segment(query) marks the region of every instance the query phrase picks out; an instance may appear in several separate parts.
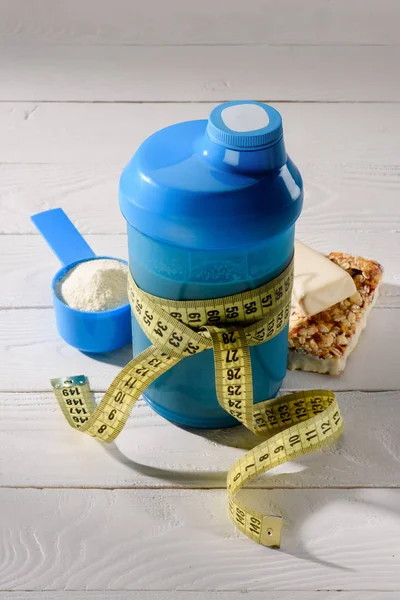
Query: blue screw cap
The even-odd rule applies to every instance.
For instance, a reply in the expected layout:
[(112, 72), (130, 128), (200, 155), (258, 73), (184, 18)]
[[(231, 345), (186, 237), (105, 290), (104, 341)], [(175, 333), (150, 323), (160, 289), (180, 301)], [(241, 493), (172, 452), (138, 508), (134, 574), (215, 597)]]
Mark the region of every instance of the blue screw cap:
[(252, 101), (233, 101), (221, 104), (214, 108), (210, 115), (207, 126), (207, 134), (213, 142), (233, 150), (257, 150), (268, 147), (279, 141), (283, 134), (281, 114), (272, 107), (264, 103)]

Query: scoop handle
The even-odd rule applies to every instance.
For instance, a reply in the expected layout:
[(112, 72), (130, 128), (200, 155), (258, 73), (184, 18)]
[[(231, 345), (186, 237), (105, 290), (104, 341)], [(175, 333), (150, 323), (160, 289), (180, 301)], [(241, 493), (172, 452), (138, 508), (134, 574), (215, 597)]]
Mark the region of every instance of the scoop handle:
[(66, 214), (61, 208), (55, 208), (31, 216), (31, 220), (59, 260), (64, 266), (80, 260), (86, 259), (95, 258), (95, 254), (76, 228)]

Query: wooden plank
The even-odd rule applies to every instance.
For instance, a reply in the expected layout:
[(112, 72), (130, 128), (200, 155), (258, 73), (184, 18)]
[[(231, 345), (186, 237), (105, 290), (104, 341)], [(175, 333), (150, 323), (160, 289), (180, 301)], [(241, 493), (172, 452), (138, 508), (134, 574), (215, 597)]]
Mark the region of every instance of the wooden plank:
[[(142, 591), (138, 592), (98, 591), (93, 592), (89, 591), (78, 592), (70, 591), (54, 591), (50, 592), (42, 591), (36, 592), (32, 591), (26, 592), (13, 591), (9, 592), (0, 592), (0, 600), (243, 600), (243, 592), (206, 591), (202, 592), (175, 590), (171, 592), (150, 592)], [(245, 600), (398, 600), (398, 592), (390, 592), (384, 591), (376, 592), (327, 592), (323, 591), (291, 592), (278, 591), (268, 592), (246, 592)]]
[(228, 516), (226, 494), (221, 490), (103, 491), (97, 490), (9, 490), (1, 490), (2, 518), (0, 525), (3, 563), (0, 584), (1, 590), (137, 590), (226, 591), (301, 590), (400, 590), (400, 525), (399, 512), (400, 490), (277, 490), (266, 493), (253, 490), (246, 493), (247, 500), (259, 508), (281, 514), (284, 519), (282, 550), (267, 549), (251, 542), (235, 529)]
[[(49, 248), (40, 235), (25, 236), (3, 235), (0, 239), (0, 269), (6, 284), (0, 288), (0, 307), (52, 307), (51, 281), (57, 271), (61, 266), (58, 260)], [(84, 237), (97, 254), (127, 259), (128, 255), (127, 240), (125, 235), (90, 235)]]
[[(27, 394), (0, 394), (0, 455), (5, 457), (1, 468), (0, 487), (35, 487), (154, 488), (172, 487), (225, 488), (227, 471), (237, 459), (262, 440), (241, 427), (218, 430), (187, 430), (177, 427), (159, 416), (142, 400), (136, 406), (128, 423), (114, 445), (99, 444), (89, 437), (73, 431), (66, 423), (51, 392)], [(340, 392), (338, 398), (346, 428), (341, 440), (325, 449), (289, 462), (254, 482), (250, 487), (263, 488), (400, 487), (400, 457), (398, 434), (400, 427), (399, 392), (370, 393), (352, 392)]]
[[(62, 206), (78, 224), (82, 233), (125, 233), (126, 226), (119, 210), (117, 192), (119, 177), (123, 167), (122, 161), (118, 166), (103, 164), (82, 166), (67, 164), (56, 165), (46, 164), (0, 164), (0, 207), (3, 217), (0, 222), (0, 233), (31, 233), (35, 232), (27, 216), (53, 207)], [(329, 162), (322, 151), (320, 157), (312, 156), (308, 147), (298, 148), (297, 143), (289, 145), (299, 152), (291, 153), (301, 169), (305, 187), (305, 198), (303, 212), (298, 224), (304, 234), (312, 230), (317, 236), (321, 227), (334, 233), (335, 237), (343, 231), (361, 232), (380, 231), (385, 235), (400, 230), (400, 219), (397, 208), (400, 185), (400, 166), (388, 164), (380, 165), (368, 159), (366, 164), (356, 162), (352, 156), (343, 164), (335, 163), (334, 150), (328, 150), (333, 161)], [(320, 148), (327, 148), (321, 139)]]
[[(85, 175), (86, 169), (102, 166), (123, 168), (143, 140), (157, 130), (177, 122), (195, 119), (207, 119), (215, 103), (174, 103), (163, 102), (109, 104), (4, 102), (0, 104), (0, 123), (2, 130), (0, 145), (0, 163), (37, 163), (75, 165), (79, 179), (99, 179), (98, 171)], [(366, 104), (298, 103), (271, 103), (282, 113), (287, 149), (298, 163), (300, 158), (303, 167), (319, 158), (319, 165), (313, 168), (321, 178), (328, 176), (330, 167), (336, 173), (342, 169), (348, 186), (360, 179), (365, 178), (374, 189), (387, 180), (393, 187), (398, 178), (397, 163), (399, 134), (393, 125), (400, 118), (400, 106), (396, 104), (383, 105), (379, 103)], [(53, 173), (54, 182), (62, 173)], [(37, 143), (39, 134), (41, 143)]]
[[(195, 119), (207, 119), (215, 103), (156, 102), (142, 103), (58, 103), (0, 102), (0, 123), (2, 134), (0, 141), (0, 163), (33, 163), (35, 167), (40, 163), (69, 165), (76, 169), (76, 188), (81, 180), (106, 181), (94, 168), (98, 165), (122, 169), (142, 141), (157, 130), (177, 122)], [(385, 182), (394, 188), (399, 177), (398, 166), (399, 131), (394, 127), (400, 117), (399, 104), (309, 103), (275, 102), (271, 103), (282, 113), (286, 146), (290, 155), (303, 168), (314, 162), (315, 176), (322, 180), (329, 177), (330, 170), (337, 176), (342, 173), (347, 186), (353, 186), (363, 178), (376, 192)], [(63, 172), (53, 172), (50, 181), (63, 183)], [(118, 177), (119, 170), (106, 174)], [(365, 202), (365, 209), (368, 204), (369, 197)], [(9, 186), (13, 183), (10, 175)]]
[(394, 75), (400, 60), (400, 46), (371, 45), (323, 46), (238, 45), (212, 46), (73, 46), (34, 46), (7, 46), (2, 54), (0, 100), (65, 101), (217, 101), (249, 97), (273, 100), (311, 101), (400, 101), (400, 82)]
[[(51, 289), (52, 278), (60, 267), (59, 262), (39, 235), (26, 236), (16, 235), (0, 235), (0, 268), (3, 284), (0, 288), (0, 308), (26, 307), (31, 308), (52, 306)], [(398, 258), (400, 254), (400, 233), (351, 233), (344, 231), (334, 233), (323, 229), (316, 231), (301, 224), (298, 230), (298, 237), (319, 251), (326, 252), (333, 250), (345, 251), (377, 259), (385, 266), (385, 283), (382, 287), (381, 296), (378, 300), (378, 306), (393, 307), (400, 307), (400, 292), (399, 279), (397, 274)], [(128, 255), (126, 235), (86, 235), (85, 239), (98, 255), (113, 256), (126, 259)], [(107, 221), (107, 212), (102, 217), (101, 222), (105, 225)], [(91, 214), (88, 206), (86, 214)], [(78, 225), (83, 222), (78, 218)]]
[[(106, 164), (79, 166), (67, 164), (58, 165), (42, 164), (0, 164), (0, 209), (3, 216), (0, 222), (0, 233), (35, 233), (27, 216), (53, 207), (62, 206), (79, 226), (82, 233), (125, 233), (126, 226), (119, 210), (117, 192), (119, 177), (123, 167), (122, 163), (117, 166)], [(385, 236), (394, 231), (400, 231), (400, 219), (397, 208), (400, 185), (400, 166), (374, 164), (372, 159), (366, 164), (354, 162), (352, 156), (342, 165), (336, 164), (332, 150), (332, 162), (326, 162), (326, 156), (310, 157), (309, 148), (305, 147), (296, 153), (296, 161), (301, 169), (305, 187), (304, 209), (297, 226), (303, 236), (311, 232), (318, 236), (321, 228), (331, 231), (336, 237), (344, 231), (352, 231), (356, 235), (362, 232), (380, 231)], [(325, 147), (323, 139), (319, 148)], [(352, 236), (347, 236), (350, 244)]]
[[(3, 217), (0, 221), (0, 234), (27, 233), (37, 233), (28, 216), (55, 207), (62, 206), (83, 233), (105, 233), (120, 234), (126, 232), (126, 224), (119, 209), (118, 200), (118, 182), (123, 165), (111, 165), (106, 160), (100, 164), (93, 165), (55, 164), (0, 164), (0, 211)], [(56, 145), (47, 141), (48, 148)], [(0, 148), (2, 143), (0, 138)]]
[(0, 40), (5, 44), (24, 44), (31, 43), (44, 44), (109, 45), (146, 44), (166, 45), (171, 44), (248, 44), (262, 43), (277, 44), (395, 44), (399, 41), (397, 24), (400, 17), (399, 4), (394, 0), (353, 0), (350, 4), (345, 0), (331, 1), (309, 0), (298, 10), (297, 0), (281, 0), (278, 4), (272, 0), (253, 0), (245, 4), (239, 0), (220, 0), (217, 4), (211, 0), (189, 4), (184, 0), (171, 0), (167, 3), (159, 0), (151, 0), (145, 3), (120, 0), (99, 3), (94, 0), (86, 0), (83, 4), (76, 0), (70, 0), (67, 6), (60, 0), (0, 0)]
[[(83, 373), (90, 377), (92, 388), (97, 391), (104, 391), (119, 371), (133, 357), (129, 346), (109, 354), (85, 355), (64, 343), (57, 333), (52, 309), (23, 309), (21, 310), (0, 310), (0, 377), (3, 391), (28, 391), (47, 390), (50, 378)], [(400, 373), (398, 367), (398, 341), (400, 337), (400, 320), (398, 316), (398, 309), (376, 308), (370, 317), (367, 329), (362, 335), (360, 343), (348, 362), (345, 372), (339, 378), (293, 371), (288, 372), (283, 386), (287, 389), (296, 389), (330, 387), (334, 390), (400, 390)]]
[[(32, 104), (0, 104), (0, 164), (0, 183), (0, 209), (4, 217), (0, 223), (0, 233), (29, 233), (34, 231), (27, 215), (55, 206), (63, 206), (77, 223), (83, 233), (120, 233), (125, 231), (125, 224), (118, 209), (117, 190), (120, 172), (141, 141), (155, 130), (177, 121), (208, 117), (212, 104), (125, 104), (115, 105), (89, 104), (39, 104), (37, 108)], [(329, 230), (336, 233), (343, 230), (389, 232), (400, 231), (398, 200), (400, 190), (399, 135), (393, 124), (400, 120), (400, 105), (310, 104), (276, 104), (284, 117), (286, 146), (302, 172), (305, 186), (305, 203), (299, 225), (309, 231)]]

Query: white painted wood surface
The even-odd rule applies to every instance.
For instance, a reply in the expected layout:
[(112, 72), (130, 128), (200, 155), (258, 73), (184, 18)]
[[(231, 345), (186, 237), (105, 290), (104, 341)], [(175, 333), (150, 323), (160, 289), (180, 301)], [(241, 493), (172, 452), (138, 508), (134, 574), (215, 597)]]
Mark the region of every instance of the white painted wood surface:
[[(28, 218), (29, 214), (60, 205), (66, 208), (83, 233), (125, 233), (125, 224), (118, 207), (117, 192), (119, 174), (142, 140), (155, 130), (180, 120), (205, 119), (214, 104), (191, 103), (169, 104), (136, 104), (0, 103), (0, 208), (4, 217), (0, 222), (0, 231), (6, 233), (31, 233), (35, 231)], [(331, 247), (337, 247), (336, 236), (346, 231), (388, 233), (400, 231), (398, 200), (400, 192), (400, 169), (397, 159), (400, 142), (400, 104), (316, 104), (280, 103), (275, 106), (281, 111), (284, 121), (286, 145), (302, 171), (305, 183), (305, 206), (299, 222), (299, 232), (317, 235), (322, 227), (332, 235)]]
[(399, 40), (398, 22), (400, 18), (399, 4), (394, 0), (354, 0), (350, 3), (346, 0), (309, 0), (299, 5), (298, 0), (251, 0), (245, 3), (240, 0), (203, 0), (199, 3), (189, 3), (185, 0), (150, 0), (145, 3), (134, 0), (114, 0), (112, 12), (106, 2), (70, 0), (67, 5), (61, 0), (0, 0), (0, 38), (5, 44), (98, 45), (141, 45), (232, 44), (249, 45), (263, 43), (282, 45), (326, 45), (397, 44)]
[[(82, 178), (86, 167), (115, 165), (120, 169), (127, 163), (141, 142), (156, 130), (182, 120), (206, 119), (215, 102), (137, 103), (0, 102), (0, 124), (2, 132), (0, 148), (0, 163), (47, 164), (69, 164), (81, 169)], [(327, 188), (331, 177), (339, 177), (348, 185), (368, 183), (375, 189), (387, 184), (387, 192), (398, 183), (398, 166), (396, 158), (400, 133), (400, 108), (397, 102), (384, 105), (377, 103), (304, 103), (280, 102), (272, 104), (282, 113), (286, 147), (303, 169), (310, 163), (315, 163), (312, 180), (320, 180), (320, 186), (328, 177)], [(362, 198), (355, 196), (353, 202), (361, 202)], [(369, 202), (363, 207), (369, 209)]]
[(400, 93), (400, 83), (396, 74), (400, 58), (400, 47), (395, 45), (325, 46), (294, 46), (242, 45), (184, 46), (52, 46), (51, 51), (45, 46), (10, 46), (2, 51), (3, 83), (0, 89), (0, 100), (107, 101), (158, 101), (161, 89), (163, 100), (172, 101), (211, 100), (218, 101), (247, 97), (250, 89), (252, 97), (265, 100), (329, 101), (397, 101)]
[[(39, 235), (24, 236), (24, 244), (21, 244), (21, 235), (0, 235), (0, 267), (4, 285), (0, 286), (0, 308), (20, 307), (33, 308), (52, 307), (51, 288), (51, 280), (60, 266), (59, 262)], [(382, 286), (381, 294), (377, 302), (377, 307), (392, 307), (400, 308), (400, 283), (397, 271), (400, 248), (400, 235), (390, 232), (383, 235), (377, 232), (337, 232), (334, 236), (334, 245), (330, 236), (327, 237), (325, 229), (316, 230), (300, 222), (298, 229), (298, 235), (303, 241), (319, 251), (326, 253), (333, 250), (343, 251), (373, 258), (385, 264), (385, 282)], [(128, 259), (126, 235), (91, 235), (84, 236), (88, 243), (99, 256), (103, 254)], [(25, 274), (21, 279), (21, 269)], [(69, 213), (67, 201), (65, 207)], [(97, 213), (91, 220), (97, 219)], [(103, 216), (104, 226), (107, 220)]]
[[(118, 372), (132, 357), (131, 347), (127, 346), (110, 354), (96, 355), (85, 355), (65, 343), (58, 335), (56, 328), (53, 309), (0, 310), (0, 378), (3, 390), (13, 392), (26, 391), (47, 390), (50, 378), (78, 374), (82, 372), (90, 378), (92, 389), (96, 391), (105, 391)], [(306, 387), (319, 388), (328, 386), (333, 390), (398, 390), (400, 386), (399, 356), (396, 350), (400, 334), (400, 309), (376, 308), (371, 315), (368, 327), (363, 333), (357, 348), (349, 360), (346, 369), (340, 376), (332, 377), (316, 374), (308, 374), (298, 371), (288, 371), (283, 385), (286, 390), (300, 389)], [(32, 354), (36, 357), (36, 361), (31, 360)]]
[[(113, 445), (101, 445), (71, 429), (65, 422), (51, 393), (0, 394), (0, 410), (2, 417), (0, 424), (0, 485), (24, 487), (64, 487), (127, 488), (188, 487), (225, 489), (226, 471), (244, 452), (261, 441), (242, 426), (227, 430), (192, 431), (177, 427), (158, 416), (141, 400), (137, 404), (127, 425)], [(310, 454), (276, 469), (254, 482), (252, 486), (257, 488), (352, 487), (399, 487), (400, 443), (399, 439), (400, 417), (398, 392), (340, 392), (338, 397), (346, 428), (341, 440), (317, 454)]]
[[(84, 234), (116, 234), (125, 233), (125, 223), (118, 208), (117, 195), (117, 184), (123, 166), (134, 149), (126, 149), (123, 156), (121, 150), (118, 164), (110, 165), (111, 155), (95, 158), (98, 164), (75, 165), (68, 163), (75, 157), (57, 158), (57, 152), (66, 143), (64, 139), (50, 144), (54, 147), (53, 161), (58, 159), (58, 163), (25, 164), (27, 149), (22, 146), (16, 148), (14, 164), (1, 163), (0, 192), (0, 208), (4, 217), (0, 222), (0, 232), (10, 234), (31, 234), (36, 232), (29, 220), (29, 215), (57, 206), (64, 206)], [(341, 244), (347, 232), (352, 232), (347, 238), (350, 243), (352, 236), (372, 232), (385, 235), (400, 231), (400, 220), (397, 213), (398, 199), (400, 192), (400, 168), (392, 164), (393, 156), (388, 155), (386, 163), (378, 156), (369, 158), (363, 155), (359, 148), (354, 151), (353, 156), (343, 156), (345, 149), (337, 148), (342, 157), (343, 163), (335, 155), (336, 149), (330, 138), (331, 149), (318, 157), (318, 141), (322, 136), (317, 136), (310, 157), (310, 148), (297, 142), (301, 167), (305, 180), (305, 202), (304, 211), (299, 220), (298, 230), (303, 235), (319, 235), (322, 227), (333, 231), (335, 236), (341, 236)], [(3, 153), (2, 159), (6, 158), (6, 147), (16, 143), (12, 132), (0, 141), (0, 149)], [(16, 137), (27, 143), (26, 137), (17, 132)], [(375, 142), (385, 144), (384, 134)], [(342, 217), (342, 209), (349, 213), (347, 220)], [(298, 109), (298, 118), (304, 118), (304, 111)], [(400, 110), (393, 114), (394, 119), (400, 119)], [(82, 161), (93, 159), (89, 151), (89, 157), (81, 157)], [(83, 145), (83, 140), (76, 140), (77, 147)], [(33, 142), (30, 156), (35, 150)], [(326, 244), (332, 244), (328, 237)], [(160, 109), (154, 107), (155, 114)], [(51, 161), (50, 156), (45, 159)]]
[[(400, 595), (400, 435), (400, 380), (398, 341), (400, 337), (400, 81), (397, 75), (400, 58), (400, 4), (395, 0), (281, 0), (160, 1), (0, 0), (0, 377), (0, 600), (242, 600), (396, 600)], [(118, 174), (143, 139), (157, 129), (177, 121), (206, 117), (216, 101), (239, 97), (274, 100), (284, 119), (286, 145), (304, 176), (306, 197), (296, 234), (319, 251), (342, 250), (376, 258), (385, 266), (385, 280), (380, 301), (343, 376), (334, 378), (290, 372), (285, 381), (285, 390), (327, 386), (337, 391), (346, 426), (343, 437), (333, 446), (283, 466), (255, 482), (246, 494), (256, 506), (283, 512), (285, 526), (281, 552), (258, 547), (236, 531), (226, 517), (225, 470), (256, 441), (244, 428), (204, 432), (183, 430), (165, 421), (140, 400), (117, 443), (104, 447), (67, 427), (49, 389), (49, 377), (84, 371), (89, 376), (93, 389), (102, 392), (130, 355), (130, 348), (95, 360), (66, 346), (55, 332), (49, 285), (58, 264), (29, 221), (30, 214), (62, 205), (96, 251), (126, 257), (125, 224), (117, 205)]]
[(1, 528), (2, 584), (6, 589), (89, 590), (222, 590), (226, 591), (301, 590), (368, 590), (372, 588), (391, 591), (400, 587), (400, 490), (387, 489), (369, 490), (251, 490), (246, 492), (247, 501), (260, 509), (282, 515), (284, 522), (284, 541), (280, 551), (256, 545), (233, 528), (228, 515), (226, 493), (221, 490), (106, 490), (60, 490), (4, 489)]

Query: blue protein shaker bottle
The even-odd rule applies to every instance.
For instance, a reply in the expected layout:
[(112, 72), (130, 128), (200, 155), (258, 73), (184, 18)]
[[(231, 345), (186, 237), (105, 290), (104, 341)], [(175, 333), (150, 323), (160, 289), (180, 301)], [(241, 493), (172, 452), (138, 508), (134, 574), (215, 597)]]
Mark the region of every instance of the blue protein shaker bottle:
[[(285, 151), (281, 117), (278, 111), (266, 104), (250, 101), (236, 101), (221, 104), (212, 110), (208, 120), (198, 120), (179, 123), (158, 131), (144, 141), (122, 173), (120, 181), (119, 202), (128, 227), (129, 263), (132, 275), (139, 287), (151, 294), (168, 299), (187, 300), (223, 297), (258, 287), (277, 276), (290, 262), (294, 249), (294, 226), (302, 208), (303, 188), (300, 173)], [(238, 422), (221, 408), (216, 398), (213, 352), (209, 350), (185, 359), (161, 376), (146, 389), (145, 398), (155, 411), (169, 420), (185, 426), (216, 428), (234, 425)], [(288, 328), (271, 340), (250, 348), (252, 364), (254, 403), (276, 396), (286, 373)], [(134, 356), (138, 354), (151, 344), (132, 315)]]

